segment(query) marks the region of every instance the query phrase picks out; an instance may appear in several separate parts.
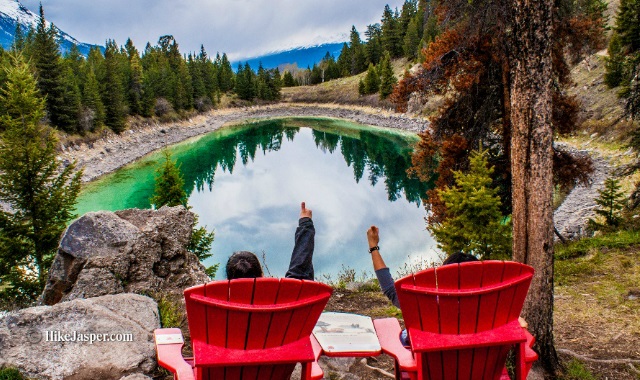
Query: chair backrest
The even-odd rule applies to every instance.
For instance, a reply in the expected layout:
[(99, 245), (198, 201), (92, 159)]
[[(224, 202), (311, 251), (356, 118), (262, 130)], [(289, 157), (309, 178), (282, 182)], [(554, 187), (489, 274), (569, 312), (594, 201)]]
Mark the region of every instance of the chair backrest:
[[(431, 268), (400, 279), (395, 284), (405, 323), (411, 337), (412, 331), (422, 331), (430, 333), (452, 335), (475, 334), (496, 329), (518, 319), (526, 297), (533, 274), (533, 268), (521, 263), (497, 261), (477, 261)], [(484, 342), (483, 347), (439, 352), (424, 352), (418, 365), (422, 367), (425, 379), (486, 379), (499, 378), (511, 345), (488, 345)], [(419, 353), (422, 347), (414, 346), (412, 341), (412, 350)]]
[(331, 288), (326, 285), (311, 281), (293, 279), (259, 278), (216, 281), (184, 290), (189, 328), (194, 349), (194, 361), (198, 379), (288, 379), (297, 361), (287, 362), (287, 357), (274, 357), (273, 362), (279, 362), (279, 365), (257, 365), (241, 366), (243, 360), (250, 361), (251, 357), (242, 357), (242, 350), (236, 359), (238, 364), (225, 367), (200, 365), (205, 360), (197, 355), (222, 349), (248, 350), (247, 355), (255, 355), (257, 351), (283, 346), (309, 337), (332, 292)]

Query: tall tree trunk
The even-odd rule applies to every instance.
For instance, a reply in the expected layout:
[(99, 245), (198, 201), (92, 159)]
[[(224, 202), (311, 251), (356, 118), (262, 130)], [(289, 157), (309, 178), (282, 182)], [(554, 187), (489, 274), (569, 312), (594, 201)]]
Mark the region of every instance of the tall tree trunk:
[(512, 26), (511, 41), (509, 45), (511, 74), (511, 121), (513, 128), (511, 143), (511, 160), (513, 203), (513, 254), (515, 260), (534, 266), (535, 272), (523, 313), (537, 341), (535, 347), (540, 355), (540, 362), (547, 375), (553, 376), (558, 366), (558, 358), (554, 347), (553, 330), (553, 267), (552, 150), (552, 57), (551, 49), (553, 0), (512, 0), (511, 5)]

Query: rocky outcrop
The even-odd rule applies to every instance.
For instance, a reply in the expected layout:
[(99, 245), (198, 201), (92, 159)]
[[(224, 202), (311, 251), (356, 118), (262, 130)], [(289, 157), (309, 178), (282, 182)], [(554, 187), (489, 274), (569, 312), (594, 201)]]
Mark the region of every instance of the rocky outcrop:
[(49, 279), (41, 298), (42, 303), (50, 305), (75, 299), (96, 297), (109, 294), (128, 293), (152, 294), (159, 289), (164, 293), (172, 293), (181, 294), (185, 288), (210, 281), (202, 265), (195, 255), (186, 250), (194, 221), (194, 214), (183, 207), (164, 207), (158, 210), (146, 210), (132, 209), (115, 212), (100, 212), (88, 213), (72, 223), (63, 234), (58, 251), (49, 273)]
[(0, 367), (15, 367), (28, 377), (51, 380), (66, 379), (91, 379), (118, 380), (128, 375), (127, 379), (144, 379), (143, 374), (148, 374), (155, 370), (155, 351), (153, 341), (153, 330), (159, 327), (158, 307), (155, 301), (151, 298), (135, 294), (118, 294), (60, 303), (53, 306), (43, 306), (28, 308), (3, 315), (0, 319)]

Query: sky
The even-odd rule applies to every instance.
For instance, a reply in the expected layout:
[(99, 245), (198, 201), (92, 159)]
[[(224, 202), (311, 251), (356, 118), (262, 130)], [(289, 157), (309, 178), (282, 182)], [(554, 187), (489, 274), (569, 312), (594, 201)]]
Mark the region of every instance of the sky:
[(352, 25), (356, 26), (363, 40), (366, 25), (380, 21), (385, 4), (400, 8), (404, 0), (186, 0), (21, 0), (22, 4), (37, 14), (40, 1), (44, 8), (46, 18), (67, 33), (82, 42), (103, 45), (107, 39), (113, 39), (122, 46), (129, 37), (141, 51), (148, 41), (156, 45), (159, 36), (170, 34), (176, 38), (182, 52), (199, 51), (201, 43), (211, 55), (217, 51), (226, 52), (231, 60), (255, 57), (265, 53), (327, 42), (339, 42), (347, 39)]

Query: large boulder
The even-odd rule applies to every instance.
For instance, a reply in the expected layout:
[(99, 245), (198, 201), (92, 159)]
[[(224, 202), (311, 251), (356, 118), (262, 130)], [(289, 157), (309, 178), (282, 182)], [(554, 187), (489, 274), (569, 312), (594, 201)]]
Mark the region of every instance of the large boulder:
[(159, 327), (158, 307), (155, 301), (148, 297), (129, 293), (65, 302), (52, 306), (41, 306), (23, 309), (0, 316), (0, 368), (6, 366), (15, 367), (30, 378), (53, 380), (62, 379), (92, 379), (117, 380), (133, 374), (148, 374), (153, 372), (156, 366), (153, 339), (153, 330)]
[(185, 288), (210, 281), (204, 268), (195, 255), (186, 250), (194, 223), (194, 214), (181, 206), (149, 210), (131, 209), (115, 212), (97, 212), (87, 213), (72, 223), (63, 234), (58, 251), (49, 273), (49, 278), (41, 298), (42, 303), (49, 305), (80, 298), (90, 298), (109, 294), (128, 293), (152, 294), (157, 292), (181, 294)]

